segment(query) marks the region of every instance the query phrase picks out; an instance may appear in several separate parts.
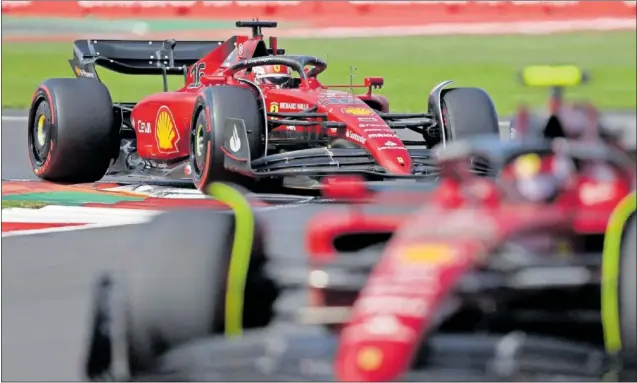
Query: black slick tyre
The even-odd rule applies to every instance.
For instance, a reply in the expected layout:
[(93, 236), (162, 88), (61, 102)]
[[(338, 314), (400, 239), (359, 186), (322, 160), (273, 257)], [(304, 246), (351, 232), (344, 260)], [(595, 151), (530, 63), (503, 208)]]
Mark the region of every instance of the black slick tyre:
[(256, 96), (252, 91), (246, 88), (230, 86), (215, 86), (204, 89), (196, 102), (192, 119), (190, 142), (190, 163), (193, 181), (196, 187), (204, 191), (206, 186), (212, 182), (220, 181), (233, 182), (245, 185), (249, 177), (229, 171), (224, 167), (224, 161), (223, 142), (227, 119), (236, 119), (243, 120), (247, 130), (248, 142), (244, 144), (249, 146), (250, 154), (252, 160), (261, 156), (264, 151), (263, 145), (264, 127), (263, 115), (258, 105)]
[[(141, 226), (140, 245), (133, 255), (133, 259), (128, 271), (126, 288), (127, 302), (127, 329), (129, 366), (133, 374), (151, 370), (159, 356), (182, 343), (224, 331), (224, 305), (228, 271), (234, 235), (234, 217), (232, 213), (207, 210), (186, 210), (166, 213), (157, 217), (147, 225)], [(261, 327), (267, 325), (272, 315), (272, 304), (276, 295), (276, 288), (261, 272), (266, 260), (262, 250), (260, 237), (256, 233), (245, 286), (243, 328)]]
[(28, 144), (29, 156), (34, 173), (40, 178), (53, 182), (68, 183), (92, 182), (101, 179), (105, 174), (110, 164), (114, 146), (118, 145), (119, 127), (114, 127), (114, 115), (111, 97), (105, 85), (95, 79), (77, 78), (46, 79), (37, 89), (34, 95), (28, 117)]
[(465, 88), (460, 88), (444, 89), (441, 94), (441, 104), (442, 116), (446, 131), (446, 140), (454, 140), (470, 138), (478, 135), (499, 134), (499, 124), (497, 114), (493, 102), (488, 94), (482, 89), (469, 87)]

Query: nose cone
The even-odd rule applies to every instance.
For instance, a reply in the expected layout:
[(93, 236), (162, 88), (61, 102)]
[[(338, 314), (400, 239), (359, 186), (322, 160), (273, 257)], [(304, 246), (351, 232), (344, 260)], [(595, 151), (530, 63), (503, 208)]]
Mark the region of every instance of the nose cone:
[(397, 137), (395, 138), (382, 140), (375, 143), (377, 145), (376, 150), (378, 163), (388, 172), (392, 174), (406, 175), (412, 173), (412, 162), (408, 152), (403, 143)]

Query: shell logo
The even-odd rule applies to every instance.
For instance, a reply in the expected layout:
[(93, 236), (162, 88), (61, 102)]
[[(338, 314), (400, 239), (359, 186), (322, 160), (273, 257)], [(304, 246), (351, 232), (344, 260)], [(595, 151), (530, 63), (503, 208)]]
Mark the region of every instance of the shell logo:
[(366, 371), (370, 371), (378, 369), (381, 365), (383, 360), (383, 353), (379, 348), (375, 347), (363, 347), (358, 353), (356, 359), (356, 363), (360, 369)]
[(342, 112), (350, 115), (357, 116), (368, 116), (373, 114), (372, 110), (368, 109), (369, 108), (355, 107), (350, 107), (342, 109)]
[(163, 106), (159, 108), (157, 115), (155, 135), (159, 152), (164, 153), (173, 153), (178, 151), (177, 146), (176, 145), (180, 138), (173, 115), (167, 106)]
[(447, 244), (420, 244), (405, 248), (400, 255), (400, 259), (408, 263), (425, 263), (433, 265), (439, 265), (449, 263), (453, 261), (455, 257), (455, 251), (453, 247)]

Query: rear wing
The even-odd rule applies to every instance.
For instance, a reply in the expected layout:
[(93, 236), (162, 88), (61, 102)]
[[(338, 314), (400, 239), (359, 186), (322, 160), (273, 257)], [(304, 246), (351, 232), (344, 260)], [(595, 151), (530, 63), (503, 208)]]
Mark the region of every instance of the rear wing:
[(157, 40), (101, 40), (90, 39), (86, 40), (75, 40), (73, 48), (73, 59), (69, 60), (75, 74), (79, 77), (98, 78), (95, 69), (95, 65), (123, 74), (140, 75), (183, 75), (187, 72), (187, 68), (195, 63), (204, 56), (225, 42), (223, 41), (183, 41), (167, 40), (163, 41)]

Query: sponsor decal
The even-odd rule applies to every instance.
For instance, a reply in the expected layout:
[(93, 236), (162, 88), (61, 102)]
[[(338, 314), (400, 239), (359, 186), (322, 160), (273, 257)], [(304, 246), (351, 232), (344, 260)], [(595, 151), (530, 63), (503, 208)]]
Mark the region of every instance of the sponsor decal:
[(347, 107), (349, 108), (345, 108), (341, 109), (342, 112), (353, 116), (369, 116), (374, 115), (374, 113), (371, 109), (362, 107)]
[(276, 73), (280, 73), (281, 71), (281, 65), (277, 65), (279, 64), (273, 66), (273, 71)]
[(361, 105), (365, 103), (356, 97), (348, 94), (340, 94), (326, 97), (322, 97), (317, 100), (317, 103), (322, 106), (325, 107), (329, 105)]
[(244, 52), (244, 45), (241, 43), (240, 43), (237, 48), (237, 52), (239, 57), (243, 56)]
[(155, 134), (158, 150), (160, 153), (173, 153), (178, 151), (177, 144), (180, 138), (179, 132), (176, 126), (175, 120), (170, 109), (166, 106), (161, 106), (158, 111), (155, 126)]
[(347, 130), (346, 133), (346, 137), (354, 141), (356, 141), (362, 144), (365, 144), (366, 140), (366, 139), (358, 134), (354, 133), (349, 130)]
[(367, 132), (368, 128), (385, 128), (383, 129), (369, 129), (378, 131), (382, 130), (384, 131), (389, 130), (389, 127), (384, 123), (379, 123), (381, 124), (376, 123), (366, 124), (362, 123), (358, 125), (358, 126), (365, 129)]
[(74, 69), (75, 69), (75, 72), (78, 77), (95, 78), (95, 74), (88, 72), (76, 66)]
[(286, 129), (292, 131), (296, 131), (296, 126), (288, 125), (287, 124)]
[(291, 103), (281, 102), (280, 105), (281, 109), (300, 110), (304, 110), (309, 108), (309, 105), (304, 103)]
[(402, 157), (398, 156), (399, 157), (396, 157), (398, 163), (400, 164), (404, 164), (404, 159)]
[[(368, 135), (368, 138), (395, 138), (397, 137), (395, 133), (375, 133)], [(393, 146), (391, 145), (385, 145), (388, 146)], [(394, 146), (396, 145), (395, 143)]]
[(429, 311), (429, 304), (425, 299), (421, 298), (387, 295), (385, 296), (364, 296), (355, 302), (354, 309), (357, 314), (364, 315), (391, 315), (420, 318), (426, 315)]
[(146, 134), (151, 133), (151, 123), (149, 122), (137, 121), (137, 130), (139, 133)]
[(380, 315), (371, 317), (366, 319), (362, 322), (346, 328), (343, 334), (344, 339), (349, 342), (376, 340), (404, 342), (410, 342), (415, 338), (416, 334), (412, 329), (406, 326), (398, 319), (394, 316), (390, 315)]
[(241, 142), (238, 134), (237, 125), (235, 124), (233, 129), (233, 133), (229, 141), (229, 146), (231, 151), (236, 153), (237, 152), (241, 149)]
[(383, 353), (378, 347), (368, 346), (360, 349), (357, 355), (356, 359), (356, 363), (359, 368), (364, 371), (372, 371), (378, 369), (381, 365), (383, 361)]
[(386, 141), (388, 142), (385, 142), (384, 146), (391, 147), (399, 146), (395, 143), (390, 141)]
[(617, 191), (614, 185), (610, 183), (584, 183), (580, 188), (579, 197), (583, 204), (589, 206), (594, 205), (613, 200), (617, 198)]
[(389, 150), (403, 150), (407, 151), (407, 149), (405, 147), (401, 146), (395, 146), (398, 144), (394, 144), (394, 146), (388, 146), (387, 145), (379, 148), (378, 150), (380, 151)]
[(275, 102), (271, 102), (270, 104), (269, 111), (272, 113), (278, 113), (280, 109), (279, 104), (280, 103)]
[(382, 121), (373, 116), (371, 117), (357, 117), (358, 121), (365, 122), (378, 122)]
[(424, 263), (434, 265), (440, 265), (452, 262), (455, 258), (455, 249), (451, 246), (447, 244), (420, 244), (418, 245), (410, 246), (404, 249), (399, 255), (400, 259), (406, 263), (413, 264), (419, 264)]

